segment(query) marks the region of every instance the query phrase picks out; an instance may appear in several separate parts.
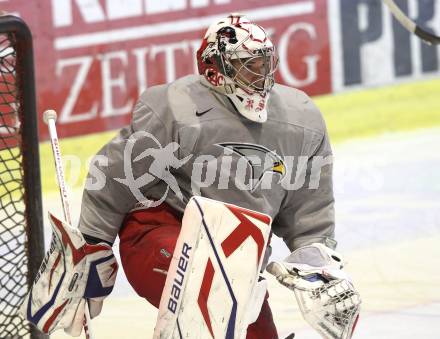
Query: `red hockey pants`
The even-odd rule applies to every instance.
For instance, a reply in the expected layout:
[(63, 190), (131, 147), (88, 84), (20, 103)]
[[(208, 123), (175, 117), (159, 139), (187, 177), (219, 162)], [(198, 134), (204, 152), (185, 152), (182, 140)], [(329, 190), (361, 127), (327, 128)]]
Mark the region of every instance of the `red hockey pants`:
[[(153, 305), (158, 308), (166, 277), (164, 272), (168, 270), (181, 225), (181, 216), (167, 205), (163, 203), (161, 206), (133, 212), (127, 216), (119, 233), (120, 241), (120, 254), (123, 268), (128, 280), (134, 289), (140, 296), (145, 298)], [(246, 339), (277, 339), (278, 337), (268, 300), (267, 294), (257, 321), (248, 326)]]

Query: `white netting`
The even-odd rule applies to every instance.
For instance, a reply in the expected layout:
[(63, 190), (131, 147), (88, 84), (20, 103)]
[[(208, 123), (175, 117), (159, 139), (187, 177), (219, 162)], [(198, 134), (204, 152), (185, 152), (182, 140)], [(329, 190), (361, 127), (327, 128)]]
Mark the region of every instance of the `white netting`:
[(30, 332), (26, 323), (18, 314), (18, 309), (27, 291), (27, 273), (26, 232), (23, 175), (20, 126), (18, 111), (20, 100), (16, 75), (16, 63), (15, 36), (11, 34), (0, 34), (0, 338), (22, 338)]

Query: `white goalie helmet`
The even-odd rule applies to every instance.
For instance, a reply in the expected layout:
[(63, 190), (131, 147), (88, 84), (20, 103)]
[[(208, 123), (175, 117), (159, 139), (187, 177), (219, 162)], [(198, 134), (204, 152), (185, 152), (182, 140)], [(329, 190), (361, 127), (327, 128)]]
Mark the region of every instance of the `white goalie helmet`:
[(267, 103), (270, 91), (274, 84), (274, 76), (278, 63), (278, 59), (275, 47), (262, 27), (252, 22), (241, 14), (232, 14), (225, 18), (220, 20), (209, 27), (205, 35), (200, 48), (197, 53), (198, 68), (200, 73), (215, 90), (229, 97), (240, 114), (253, 121), (261, 123), (267, 121)]

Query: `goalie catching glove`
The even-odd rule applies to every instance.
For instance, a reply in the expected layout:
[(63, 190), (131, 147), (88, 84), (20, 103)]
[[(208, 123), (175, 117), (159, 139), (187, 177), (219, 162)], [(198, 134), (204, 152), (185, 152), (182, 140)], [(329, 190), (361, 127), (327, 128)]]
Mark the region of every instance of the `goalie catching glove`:
[(300, 248), (291, 253), (283, 262), (273, 262), (268, 265), (267, 271), (275, 276), (280, 283), (294, 291), (296, 299), (305, 320), (326, 339), (347, 339), (351, 338), (358, 319), (361, 301), (359, 293), (355, 289), (349, 277), (343, 270), (343, 261), (338, 253), (319, 243), (314, 244)]
[(43, 332), (49, 334), (62, 327), (68, 335), (79, 336), (82, 331), (86, 301), (89, 301), (90, 314), (91, 318), (96, 317), (101, 311), (104, 298), (111, 293), (115, 282), (118, 266), (110, 245), (103, 243), (93, 245), (87, 244), (80, 231), (61, 221), (49, 214), (53, 235), (51, 245), (41, 265), (32, 287), (21, 308), (21, 312), (24, 317), (38, 327)]

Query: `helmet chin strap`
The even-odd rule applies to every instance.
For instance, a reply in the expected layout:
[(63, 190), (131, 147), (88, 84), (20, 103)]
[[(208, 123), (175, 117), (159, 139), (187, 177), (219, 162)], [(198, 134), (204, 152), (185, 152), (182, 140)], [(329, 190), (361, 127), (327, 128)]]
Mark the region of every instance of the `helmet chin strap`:
[(205, 77), (201, 77), (202, 84), (210, 88), (216, 92), (225, 96), (230, 99), (231, 102), (237, 111), (239, 113), (246, 118), (254, 122), (263, 123), (267, 121), (267, 102), (270, 94), (263, 95), (256, 93), (250, 94), (234, 84), (226, 82), (223, 86), (213, 86), (207, 81)]
[(268, 95), (264, 96), (258, 93), (249, 94), (239, 87), (237, 87), (234, 94), (225, 94), (231, 101), (235, 107), (238, 112), (243, 116), (248, 119), (255, 122), (262, 123), (266, 122), (267, 118), (267, 109), (266, 107), (268, 99)]

